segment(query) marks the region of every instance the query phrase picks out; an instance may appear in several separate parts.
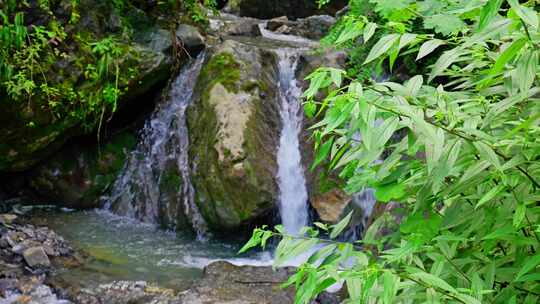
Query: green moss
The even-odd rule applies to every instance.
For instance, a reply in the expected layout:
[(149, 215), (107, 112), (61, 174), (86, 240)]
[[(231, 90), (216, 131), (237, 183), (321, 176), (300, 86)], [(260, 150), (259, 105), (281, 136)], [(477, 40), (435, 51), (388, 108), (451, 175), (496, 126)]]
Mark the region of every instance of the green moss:
[(222, 52), (212, 57), (212, 58), (203, 68), (200, 75), (200, 79), (205, 83), (210, 84), (206, 86), (209, 90), (215, 83), (220, 83), (231, 92), (238, 92), (238, 83), (240, 79), (240, 64), (235, 59), (233, 54), (226, 52)]

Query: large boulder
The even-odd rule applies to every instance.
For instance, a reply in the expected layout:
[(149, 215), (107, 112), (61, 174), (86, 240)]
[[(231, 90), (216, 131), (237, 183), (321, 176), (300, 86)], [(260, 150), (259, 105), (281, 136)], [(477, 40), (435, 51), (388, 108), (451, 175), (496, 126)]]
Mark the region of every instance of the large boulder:
[(228, 40), (214, 48), (201, 72), (196, 90), (197, 96), (188, 114), (188, 124), (190, 135), (190, 155), (193, 165), (192, 181), (196, 192), (195, 200), (204, 217), (211, 228), (218, 229), (231, 229), (250, 222), (272, 210), (277, 199), (277, 186), (274, 178), (277, 170), (276, 157), (280, 127), (279, 104), (276, 97), (276, 80), (275, 57), (272, 53), (251, 45), (246, 45), (232, 40)]
[(80, 141), (75, 141), (68, 145), (53, 156), (47, 159), (30, 171), (27, 177), (30, 188), (36, 192), (43, 200), (51, 201), (59, 205), (77, 209), (99, 207), (100, 198), (115, 180), (117, 175), (123, 166), (128, 153), (135, 147), (136, 137), (129, 132), (125, 131), (111, 137), (102, 147), (98, 147), (94, 140)]
[(293, 288), (281, 289), (280, 285), (285, 282), (295, 271), (291, 268), (280, 268), (275, 271), (270, 267), (238, 266), (233, 265), (227, 262), (215, 262), (205, 267), (203, 278), (182, 296), (183, 303), (199, 304), (210, 303), (253, 304), (275, 304), (294, 303), (295, 292)]
[(281, 16), (286, 16), (291, 19), (302, 18), (314, 15), (323, 14), (334, 14), (344, 7), (345, 7), (348, 1), (344, 0), (340, 0), (332, 1), (321, 9), (315, 1), (311, 0), (293, 0), (289, 1), (271, 0), (229, 0), (224, 10), (227, 12), (239, 15), (263, 19), (269, 19)]

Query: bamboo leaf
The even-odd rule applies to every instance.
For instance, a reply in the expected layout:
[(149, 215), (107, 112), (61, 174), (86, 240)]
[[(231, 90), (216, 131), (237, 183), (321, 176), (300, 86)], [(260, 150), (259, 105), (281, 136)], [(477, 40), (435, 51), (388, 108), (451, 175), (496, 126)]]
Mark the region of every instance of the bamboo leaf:
[(532, 257), (527, 259), (516, 276), (516, 277), (514, 281), (520, 280), (519, 279), (533, 269), (537, 267), (540, 263), (540, 254), (536, 254), (536, 255)]
[(430, 54), (431, 53), (440, 46), (446, 44), (446, 42), (442, 40), (438, 39), (433, 39), (425, 42), (421, 45), (419, 52), (416, 58), (416, 60), (418, 60)]
[(539, 21), (537, 12), (536, 11), (532, 9), (519, 4), (520, 3), (516, 0), (507, 0), (510, 5), (515, 11), (518, 16), (527, 24), (537, 29), (538, 29), (539, 25)]
[(330, 238), (334, 239), (335, 238), (346, 228), (350, 221), (352, 217), (353, 211), (350, 211), (348, 215), (343, 218), (340, 222), (333, 226), (332, 230), (330, 234)]
[(480, 31), (484, 29), (493, 19), (497, 14), (503, 2), (503, 0), (489, 0), (486, 5), (482, 8), (478, 25), (478, 31)]
[(396, 34), (388, 34), (390, 35), (383, 36), (373, 47), (367, 57), (364, 63), (365, 64), (366, 64), (376, 59), (386, 52), (397, 42), (400, 37), (400, 35)]

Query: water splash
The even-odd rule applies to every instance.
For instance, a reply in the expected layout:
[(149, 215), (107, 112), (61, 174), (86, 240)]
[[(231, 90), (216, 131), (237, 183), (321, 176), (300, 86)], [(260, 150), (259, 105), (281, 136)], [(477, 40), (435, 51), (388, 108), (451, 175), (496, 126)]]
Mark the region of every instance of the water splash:
[(302, 122), (303, 116), (301, 110), (300, 98), (301, 90), (297, 83), (295, 75), (299, 55), (298, 51), (290, 49), (281, 49), (276, 51), (278, 56), (279, 70), (279, 96), (281, 103), (280, 113), (282, 122), (282, 127), (279, 146), (277, 154), (278, 172), (277, 176), (279, 189), (279, 206), (282, 223), (287, 233), (294, 234), (299, 234), (301, 228), (308, 224), (308, 210), (307, 206), (308, 196), (300, 152), (299, 135), (302, 129)]
[[(204, 61), (204, 54), (201, 54), (183, 69), (172, 83), (167, 102), (159, 105), (151, 117), (146, 123), (142, 131), (141, 139), (136, 148), (129, 157), (126, 165), (114, 184), (110, 196), (106, 201), (105, 208), (118, 214), (135, 218), (145, 222), (160, 224), (170, 228), (178, 228), (180, 219), (188, 220), (200, 239), (208, 232), (206, 224), (194, 201), (194, 191), (190, 178), (190, 170), (188, 154), (189, 140), (188, 131), (186, 123), (186, 110), (191, 102), (194, 87)], [(164, 183), (172, 183), (180, 189), (173, 188), (172, 193), (167, 193), (161, 188)]]

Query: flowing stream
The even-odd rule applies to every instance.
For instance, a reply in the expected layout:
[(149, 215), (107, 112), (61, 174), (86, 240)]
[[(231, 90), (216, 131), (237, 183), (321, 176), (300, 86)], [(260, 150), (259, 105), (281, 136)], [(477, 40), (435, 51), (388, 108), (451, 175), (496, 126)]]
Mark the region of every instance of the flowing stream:
[(299, 140), (299, 136), (302, 129), (302, 122), (303, 118), (300, 101), (301, 89), (297, 84), (295, 73), (297, 67), (299, 54), (298, 51), (290, 49), (277, 49), (279, 74), (279, 96), (281, 104), (281, 109), (280, 113), (282, 122), (282, 127), (279, 146), (277, 154), (278, 172), (277, 176), (279, 188), (279, 205), (281, 220), (286, 232), (290, 234), (296, 235), (300, 233), (301, 228), (308, 224), (308, 196), (301, 157)]
[[(203, 52), (182, 70), (172, 83), (167, 102), (159, 106), (149, 121), (145, 124), (140, 142), (135, 150), (131, 154), (125, 167), (113, 186), (106, 208), (118, 214), (138, 219), (145, 222), (161, 224), (169, 228), (177, 228), (179, 218), (187, 219), (196, 233), (199, 239), (204, 238), (207, 233), (206, 224), (194, 201), (194, 190), (190, 180), (190, 170), (188, 153), (189, 137), (186, 121), (186, 110), (191, 101), (194, 87), (205, 57)], [(165, 179), (171, 179), (170, 174), (181, 176), (179, 189), (173, 189), (172, 194), (161, 190)]]

